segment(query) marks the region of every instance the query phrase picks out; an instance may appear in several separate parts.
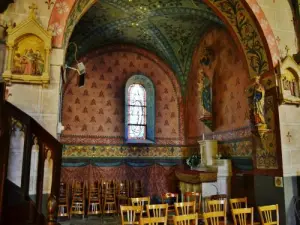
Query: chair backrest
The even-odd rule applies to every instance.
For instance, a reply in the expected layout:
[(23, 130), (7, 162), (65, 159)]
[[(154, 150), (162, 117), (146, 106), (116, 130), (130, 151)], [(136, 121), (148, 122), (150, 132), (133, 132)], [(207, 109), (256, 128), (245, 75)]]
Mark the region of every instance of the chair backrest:
[(221, 200), (208, 200), (207, 203), (208, 210), (209, 212), (224, 211), (226, 214), (227, 210), (227, 200), (225, 199)]
[(67, 183), (62, 182), (60, 183), (59, 194), (59, 198), (61, 202), (61, 200), (64, 201), (68, 201), (69, 195), (69, 185)]
[(121, 214), (121, 223), (122, 225), (131, 224), (139, 224), (139, 215), (141, 214), (143, 206), (122, 206), (121, 204), (120, 208)]
[(207, 204), (208, 213), (209, 212), (218, 212), (222, 211), (223, 212), (225, 216), (224, 220), (226, 221), (227, 219), (227, 200), (225, 199), (221, 199), (223, 200), (208, 200), (206, 204)]
[(252, 208), (248, 208), (232, 209), (232, 215), (233, 217), (234, 225), (253, 225), (253, 206)]
[(167, 219), (168, 213), (168, 204), (154, 204), (150, 205), (146, 205), (147, 215), (149, 217), (166, 217)]
[(119, 181), (116, 183), (117, 189), (117, 195), (120, 195), (129, 197), (129, 193), (130, 195), (129, 191), (130, 187), (129, 186), (129, 181), (127, 180), (121, 180), (123, 181)]
[(143, 218), (141, 216), (140, 221), (140, 225), (147, 225), (145, 224), (150, 225), (167, 225), (167, 218), (165, 217), (159, 217)]
[(143, 195), (143, 188), (142, 181), (140, 180), (133, 180), (135, 181), (131, 181), (131, 197), (135, 197), (134, 198), (138, 197), (142, 197)]
[(163, 203), (167, 203), (169, 206), (170, 209), (170, 206), (173, 206), (175, 202), (178, 203), (179, 194), (178, 193), (174, 193), (168, 192), (169, 193), (165, 193), (161, 195), (162, 204)]
[(186, 202), (191, 201), (195, 201), (196, 206), (196, 210), (199, 214), (201, 212), (201, 208), (202, 196), (200, 192), (185, 192), (184, 195), (184, 201)]
[(235, 198), (228, 200), (230, 201), (230, 205), (231, 209), (243, 208), (247, 208), (247, 197), (242, 197), (244, 198)]
[(227, 195), (225, 194), (215, 194), (217, 195), (212, 195), (210, 196), (210, 200), (220, 200), (227, 199)]
[(192, 214), (176, 216), (173, 216), (174, 225), (198, 225), (198, 214), (196, 213)]
[(174, 203), (175, 210), (175, 214), (176, 216), (183, 215), (192, 214), (196, 213), (196, 206), (195, 201), (190, 201), (192, 202), (186, 202)]
[(277, 203), (276, 205), (260, 206), (258, 208), (261, 220), (262, 225), (279, 225), (279, 208)]
[(207, 225), (221, 225), (219, 224), (225, 225), (227, 224), (226, 215), (227, 214), (223, 212), (225, 211), (220, 211), (218, 212), (209, 212), (203, 213), (204, 224)]
[(136, 205), (145, 206), (149, 204), (150, 204), (150, 198), (149, 196), (147, 197), (143, 197), (131, 198), (131, 202), (133, 206)]

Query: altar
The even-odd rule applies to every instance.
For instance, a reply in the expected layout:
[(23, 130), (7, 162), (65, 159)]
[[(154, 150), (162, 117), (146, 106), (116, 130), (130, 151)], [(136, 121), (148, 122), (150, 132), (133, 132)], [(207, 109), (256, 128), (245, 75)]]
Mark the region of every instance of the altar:
[(205, 169), (200, 167), (192, 170), (178, 170), (174, 172), (179, 181), (179, 188), (182, 194), (185, 192), (190, 192), (192, 191), (197, 192), (201, 192), (203, 198), (213, 195), (220, 194), (226, 194), (229, 198), (230, 194), (230, 181), (232, 173), (231, 168), (231, 160), (227, 159), (213, 159), (213, 164)]
[(227, 159), (220, 159), (220, 154), (218, 153), (217, 140), (199, 140), (200, 147), (201, 163), (196, 167), (192, 169), (188, 170), (179, 170), (175, 171), (175, 175), (179, 181), (179, 188), (181, 192), (181, 198), (185, 192), (200, 192), (203, 199), (207, 198), (212, 195), (227, 195), (227, 198), (230, 198), (230, 188), (232, 172), (231, 165), (231, 160)]

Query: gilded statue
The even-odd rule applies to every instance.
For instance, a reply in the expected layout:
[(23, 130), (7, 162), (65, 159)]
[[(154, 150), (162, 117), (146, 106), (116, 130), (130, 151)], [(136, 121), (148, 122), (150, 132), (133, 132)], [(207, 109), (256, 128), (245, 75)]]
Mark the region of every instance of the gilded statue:
[(263, 85), (261, 84), (260, 77), (256, 75), (254, 82), (249, 89), (249, 96), (252, 108), (252, 111), (253, 121), (258, 130), (266, 130), (267, 128), (265, 117), (265, 89)]

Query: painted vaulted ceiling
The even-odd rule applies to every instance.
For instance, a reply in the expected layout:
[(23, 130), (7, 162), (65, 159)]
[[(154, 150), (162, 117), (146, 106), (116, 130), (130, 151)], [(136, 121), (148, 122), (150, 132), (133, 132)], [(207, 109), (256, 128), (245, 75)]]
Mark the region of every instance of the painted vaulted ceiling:
[[(76, 26), (69, 42), (75, 42), (78, 46), (77, 58), (94, 49), (110, 44), (133, 44), (139, 47), (144, 48), (153, 52), (165, 61), (173, 70), (177, 75), (184, 91), (187, 79), (191, 65), (193, 52), (202, 35), (212, 26), (223, 25), (220, 20), (210, 9), (210, 8), (199, 0), (102, 0), (98, 0), (81, 19)], [(74, 60), (74, 48), (70, 45), (67, 56), (67, 62), (70, 63)]]

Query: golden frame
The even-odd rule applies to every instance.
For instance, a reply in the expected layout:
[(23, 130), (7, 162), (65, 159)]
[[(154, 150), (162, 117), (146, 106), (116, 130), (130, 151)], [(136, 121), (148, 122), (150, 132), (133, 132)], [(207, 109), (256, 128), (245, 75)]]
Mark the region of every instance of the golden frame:
[(37, 19), (35, 12), (37, 8), (34, 3), (30, 8), (29, 17), (14, 28), (9, 27), (7, 31), (8, 35), (6, 44), (7, 48), (7, 58), (6, 67), (2, 78), (10, 85), (13, 83), (19, 83), (40, 84), (47, 88), (50, 81), (49, 70), (50, 72), (50, 57), (52, 36), (51, 32), (44, 29)]
[(299, 78), (300, 72), (300, 67), (296, 62), (291, 56), (287, 56), (280, 64), (279, 69), (278, 82), (280, 93), (279, 97), (280, 99), (281, 104), (289, 104), (300, 105), (300, 82)]

